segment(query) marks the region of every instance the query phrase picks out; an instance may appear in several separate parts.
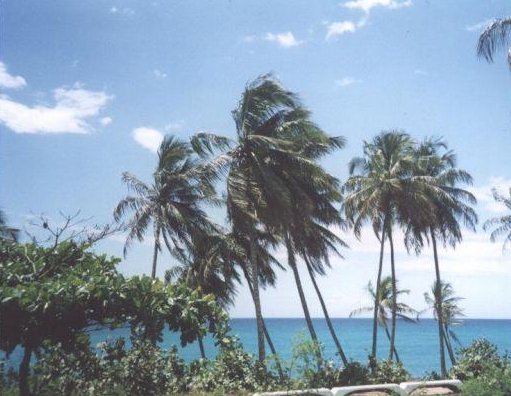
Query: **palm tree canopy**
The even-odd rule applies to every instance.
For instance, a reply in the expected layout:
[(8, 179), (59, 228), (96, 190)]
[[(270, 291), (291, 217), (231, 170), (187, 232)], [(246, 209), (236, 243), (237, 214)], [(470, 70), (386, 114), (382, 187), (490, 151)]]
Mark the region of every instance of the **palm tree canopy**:
[(279, 219), (291, 217), (291, 201), (295, 192), (291, 187), (291, 180), (298, 189), (298, 180), (292, 180), (291, 170), (296, 174), (301, 171), (306, 172), (307, 176), (316, 181), (318, 189), (324, 181), (317, 176), (323, 172), (314, 160), (337, 147), (341, 147), (344, 143), (343, 138), (328, 138), (310, 119), (310, 112), (304, 108), (296, 94), (285, 89), (270, 75), (263, 75), (247, 85), (237, 107), (232, 113), (236, 129), (236, 139), (205, 133), (199, 133), (192, 138), (192, 146), (202, 156), (218, 155), (209, 162), (208, 171), (212, 180), (223, 175), (227, 175), (227, 202), (228, 216), (235, 229), (246, 233), (256, 225), (279, 226)]
[[(502, 216), (492, 218), (486, 221), (484, 225), (484, 230), (493, 229), (490, 235), (491, 241), (494, 242), (503, 235), (504, 237), (504, 241), (503, 248), (506, 248), (507, 244), (511, 242), (511, 214), (507, 214)], [(510, 213), (511, 211), (511, 187), (509, 190), (509, 197), (503, 196), (495, 189), (492, 190), (495, 201), (503, 204)]]
[(193, 289), (199, 289), (206, 294), (213, 294), (216, 298), (218, 303), (225, 307), (233, 304), (236, 293), (236, 286), (240, 281), (240, 277), (233, 264), (230, 258), (238, 255), (237, 248), (229, 237), (225, 235), (220, 231), (212, 233), (197, 232), (193, 235), (191, 241), (191, 248), (184, 250), (178, 249), (174, 249), (173, 254), (179, 260), (179, 265), (173, 267), (165, 273), (165, 278), (167, 282), (174, 280), (181, 282)]
[[(445, 244), (454, 246), (462, 240), (461, 225), (474, 230), (478, 220), (477, 215), (472, 206), (477, 203), (473, 194), (458, 185), (472, 185), (472, 178), (469, 173), (456, 167), (456, 157), (453, 151), (448, 150), (446, 143), (441, 138), (427, 138), (414, 148), (415, 164), (411, 178), (424, 199), (418, 202), (410, 202), (409, 211), (405, 225), (405, 244), (409, 251), (412, 247), (418, 253), (424, 245), (424, 241), (429, 241), (429, 232), (434, 231), (436, 236)], [(417, 207), (420, 203), (430, 210), (424, 211)]]
[[(349, 164), (350, 176), (343, 187), (343, 191), (347, 194), (344, 200), (344, 209), (347, 217), (353, 222), (355, 235), (360, 236), (361, 228), (367, 222), (371, 222), (376, 233), (383, 225), (384, 216), (389, 224), (401, 220), (407, 216), (410, 202), (422, 203), (422, 198), (412, 186), (410, 177), (414, 164), (413, 149), (414, 141), (407, 133), (400, 131), (384, 131), (368, 142), (364, 142), (364, 156), (352, 159)], [(427, 210), (424, 206), (422, 210)]]
[(128, 172), (123, 173), (122, 180), (135, 195), (128, 196), (120, 201), (114, 211), (114, 219), (119, 222), (131, 212), (132, 216), (127, 224), (129, 230), (124, 249), (124, 255), (135, 240), (143, 241), (146, 232), (151, 223), (157, 224), (161, 230), (163, 238), (167, 246), (171, 251), (177, 247), (189, 246), (192, 233), (199, 228), (206, 229), (212, 227), (200, 205), (203, 201), (213, 199), (213, 189), (207, 178), (201, 176), (201, 164), (192, 157), (193, 151), (188, 143), (179, 140), (169, 135), (163, 139), (158, 151), (158, 161), (151, 185), (147, 184)]
[[(390, 312), (392, 309), (393, 302), (392, 297), (392, 276), (387, 276), (382, 279), (379, 290), (378, 322), (381, 326), (386, 327), (390, 316)], [(396, 311), (397, 317), (409, 322), (416, 322), (419, 312), (406, 304), (401, 302), (397, 302)], [(357, 316), (364, 313), (373, 311), (373, 306), (368, 306), (359, 308), (351, 312), (349, 316)], [(371, 282), (369, 282), (366, 288), (367, 292), (374, 302), (376, 298), (376, 292)], [(409, 294), (411, 290), (405, 289), (397, 289), (396, 296), (405, 295)]]
[(440, 286), (436, 281), (431, 288), (431, 296), (428, 292), (424, 293), (424, 298), (429, 307), (433, 310), (434, 318), (438, 319), (437, 301), (440, 301), (442, 305), (443, 323), (448, 326), (461, 323), (460, 318), (464, 316), (463, 311), (458, 304), (464, 298), (456, 296), (451, 283), (441, 281)]
[(507, 61), (511, 68), (511, 52), (508, 47), (509, 45), (509, 37), (511, 30), (511, 18), (505, 18), (501, 19), (495, 19), (487, 25), (480, 35), (477, 46), (477, 55), (489, 62), (494, 62), (494, 56), (498, 49), (503, 48), (508, 50)]

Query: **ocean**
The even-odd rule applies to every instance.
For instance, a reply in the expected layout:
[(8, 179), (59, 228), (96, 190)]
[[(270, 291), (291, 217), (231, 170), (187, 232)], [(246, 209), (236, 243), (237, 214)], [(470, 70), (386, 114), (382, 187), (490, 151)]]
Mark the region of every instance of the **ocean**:
[[(422, 319), (417, 324), (398, 321), (396, 333), (396, 346), (400, 357), (408, 371), (416, 378), (434, 370), (439, 372), (438, 342), (437, 323), (432, 319)], [(511, 320), (465, 319), (462, 325), (452, 327), (462, 346), (468, 346), (473, 340), (483, 337), (496, 344), (501, 353), (511, 350)], [(372, 338), (372, 320), (360, 318), (355, 319), (337, 318), (332, 320), (339, 339), (348, 358), (365, 363), (370, 352)], [(291, 359), (293, 343), (300, 333), (308, 335), (304, 318), (267, 318), (265, 321), (278, 353), (284, 359)], [(257, 349), (255, 318), (236, 318), (231, 320), (232, 333), (239, 337), (245, 349), (255, 354)], [(338, 360), (335, 354), (336, 349), (324, 320), (316, 317), (313, 322), (320, 340), (324, 346), (325, 357)], [(90, 331), (91, 343), (94, 345), (107, 339), (123, 336), (129, 339), (129, 329), (104, 330)], [(191, 344), (183, 348), (179, 348), (181, 356), (187, 361), (200, 358), (198, 344)], [(388, 343), (384, 333), (380, 331), (378, 341), (378, 358), (386, 358), (388, 354)], [(179, 345), (179, 335), (166, 331), (163, 338), (162, 346)], [(8, 360), (7, 365), (17, 366), (21, 360), (21, 350), (16, 349)], [(206, 356), (214, 356), (216, 350), (212, 338), (206, 338), (205, 342)]]

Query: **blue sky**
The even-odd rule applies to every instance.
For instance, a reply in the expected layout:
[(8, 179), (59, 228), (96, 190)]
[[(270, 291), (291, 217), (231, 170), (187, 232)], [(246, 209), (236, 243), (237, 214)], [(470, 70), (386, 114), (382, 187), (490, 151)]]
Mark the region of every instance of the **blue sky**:
[[(511, 144), (511, 76), (502, 51), (492, 66), (477, 59), (475, 52), (477, 37), (486, 20), (511, 14), (509, 1), (340, 0), (336, 1), (112, 1), (108, 0), (35, 2), (26, 0), (7, 0), (0, 2), (0, 204), (13, 224), (22, 227), (33, 213), (44, 213), (56, 219), (59, 210), (70, 214), (80, 208), (85, 217), (93, 214), (95, 223), (109, 223), (114, 205), (127, 192), (120, 179), (121, 172), (129, 170), (147, 181), (155, 164), (155, 149), (163, 133), (171, 133), (183, 138), (204, 130), (233, 136), (234, 129), (230, 115), (246, 82), (263, 73), (272, 72), (290, 89), (298, 92), (313, 113), (314, 120), (330, 134), (346, 136), (348, 147), (325, 160), (325, 167), (344, 181), (349, 159), (361, 153), (362, 141), (385, 129), (401, 128), (418, 138), (431, 135), (443, 136), (459, 156), (459, 165), (475, 176), (473, 191), (479, 199), (478, 209), (481, 221), (503, 210), (491, 200), (490, 187), (511, 187), (509, 155)], [(441, 252), (442, 271), (461, 297), (468, 316), (510, 318), (509, 294), (511, 254), (502, 252), (500, 244), (491, 244), (482, 230), (476, 234), (466, 233), (465, 242), (456, 249)], [(333, 316), (345, 316), (353, 309), (368, 302), (362, 288), (376, 276), (377, 244), (371, 232), (364, 233), (361, 243), (349, 235), (343, 236), (351, 245), (343, 260), (335, 259), (328, 277), (319, 280)], [(399, 244), (397, 268), (401, 286), (413, 290), (407, 301), (418, 309), (424, 308), (422, 294), (430, 288), (434, 274), (429, 250), (419, 257), (409, 256)], [(302, 316), (291, 273), (282, 272), (276, 289), (263, 292), (263, 312), (268, 316)], [(127, 274), (150, 272), (151, 238), (135, 246), (120, 268)], [(231, 311), (234, 316), (254, 316), (247, 289), (240, 288), (238, 301)], [(123, 252), (121, 236), (103, 242), (99, 249), (118, 256)], [(303, 276), (313, 315), (319, 316), (321, 311), (304, 271)], [(159, 263), (160, 273), (172, 265), (172, 259), (165, 255)], [(223, 211), (207, 209), (217, 221), (223, 221)]]

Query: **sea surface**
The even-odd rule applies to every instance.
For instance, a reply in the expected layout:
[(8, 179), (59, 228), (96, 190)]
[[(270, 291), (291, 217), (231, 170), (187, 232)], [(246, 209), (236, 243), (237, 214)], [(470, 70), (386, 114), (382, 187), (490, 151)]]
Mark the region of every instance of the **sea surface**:
[[(398, 321), (396, 333), (396, 344), (400, 358), (409, 372), (414, 376), (418, 377), (434, 370), (439, 372), (438, 341), (438, 328), (434, 319), (422, 319), (416, 324)], [(465, 319), (462, 325), (452, 327), (462, 346), (467, 346), (475, 339), (484, 337), (497, 345), (501, 353), (511, 350), (511, 320)], [(331, 319), (348, 358), (365, 363), (370, 352), (372, 338), (372, 320), (360, 318), (354, 319), (339, 318)], [(307, 336), (305, 320), (298, 318), (267, 318), (265, 321), (278, 353), (284, 359), (291, 359), (293, 346), (300, 334)], [(238, 336), (245, 349), (255, 354), (257, 352), (256, 327), (255, 318), (236, 318), (231, 320), (232, 333)], [(324, 347), (325, 357), (340, 360), (336, 356), (336, 350), (324, 319), (312, 319), (318, 336)], [(121, 336), (129, 338), (129, 329), (122, 328), (114, 330), (102, 329), (89, 332), (92, 345)], [(198, 344), (191, 344), (183, 348), (179, 348), (181, 356), (187, 361), (200, 358)], [(388, 354), (388, 344), (385, 334), (381, 330), (378, 340), (378, 358), (386, 358)], [(179, 334), (165, 331), (162, 346), (179, 345)], [(7, 361), (7, 366), (17, 366), (21, 360), (21, 349), (16, 349)], [(212, 339), (207, 338), (205, 342), (207, 356), (214, 356), (216, 349)]]

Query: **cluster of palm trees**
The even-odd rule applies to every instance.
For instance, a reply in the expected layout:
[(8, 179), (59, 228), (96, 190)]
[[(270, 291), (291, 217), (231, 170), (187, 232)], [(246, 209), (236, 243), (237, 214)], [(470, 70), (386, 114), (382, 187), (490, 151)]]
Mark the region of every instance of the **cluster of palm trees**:
[[(182, 282), (217, 296), (218, 303), (227, 308), (234, 300), (237, 286), (244, 278), (253, 299), (257, 326), (258, 356), (262, 363), (266, 357), (266, 340), (272, 353), (276, 352), (262, 314), (260, 290), (276, 283), (275, 268), (285, 268), (271, 253), (281, 246), (287, 251), (287, 265), (293, 274), (310, 336), (314, 341), (318, 340), (301, 282), (300, 265), (306, 268), (318, 297), (339, 356), (347, 363), (342, 344), (332, 324), (316, 278), (328, 269), (331, 255), (339, 255), (346, 244), (333, 230), (352, 230), (358, 238), (365, 224), (371, 226), (380, 243), (379, 262), (375, 286), (369, 286), (374, 299), (371, 359), (376, 359), (378, 322), (384, 320), (390, 344), (389, 359), (399, 359), (395, 343), (397, 318), (406, 318), (413, 310), (396, 300), (402, 292), (398, 290), (394, 250), (397, 235), (403, 235), (403, 242), (407, 249), (418, 254), (427, 246), (432, 247), (436, 278), (431, 299), (438, 325), (441, 372), (446, 376), (445, 347), (450, 351), (449, 324), (453, 314), (444, 301), (448, 296), (440, 274), (438, 244), (456, 246), (462, 239), (462, 227), (475, 228), (477, 216), (472, 206), (476, 203), (474, 196), (462, 187), (471, 184), (472, 178), (468, 173), (456, 167), (456, 156), (442, 140), (429, 138), (419, 143), (404, 131), (384, 131), (363, 145), (363, 156), (352, 159), (349, 165), (350, 176), (343, 184), (320, 165), (321, 158), (345, 146), (343, 137), (330, 137), (311, 120), (311, 115), (296, 94), (287, 90), (270, 75), (263, 75), (247, 85), (236, 108), (232, 113), (236, 132), (234, 138), (199, 132), (188, 143), (169, 136), (165, 138), (158, 152), (158, 163), (150, 186), (125, 172), (123, 179), (135, 194), (122, 200), (115, 210), (115, 219), (121, 221), (131, 210), (132, 216), (128, 221), (127, 249), (135, 239), (143, 240), (146, 231), (152, 226), (155, 241), (152, 274), (156, 277), (157, 257), (161, 249), (161, 239), (178, 264), (165, 274), (168, 282)], [(226, 205), (227, 221), (225, 225), (214, 224), (203, 211), (208, 204)], [(391, 276), (382, 280), (384, 254), (387, 246), (390, 254)], [(318, 366), (323, 362), (318, 348)], [(390, 326), (386, 320), (389, 311)]]

